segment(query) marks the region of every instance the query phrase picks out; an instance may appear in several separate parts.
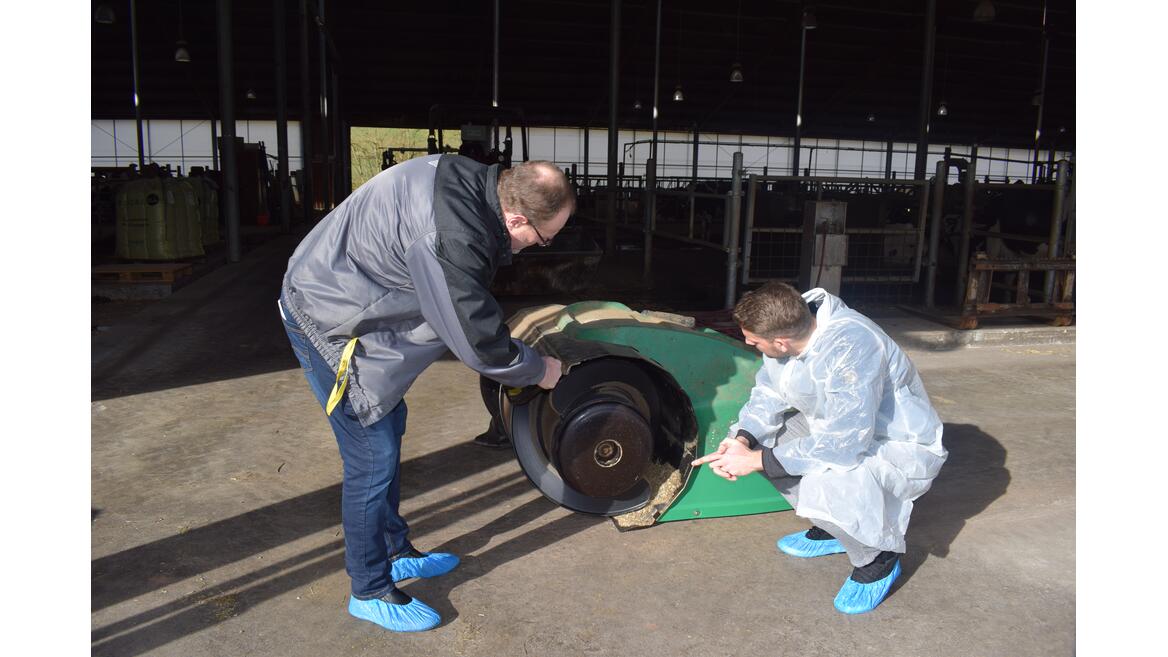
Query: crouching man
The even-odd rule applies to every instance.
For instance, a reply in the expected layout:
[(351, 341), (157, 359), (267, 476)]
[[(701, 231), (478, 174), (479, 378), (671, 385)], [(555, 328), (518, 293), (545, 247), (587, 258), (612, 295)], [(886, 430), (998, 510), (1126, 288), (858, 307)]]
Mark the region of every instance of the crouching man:
[(846, 614), (865, 613), (880, 604), (901, 572), (900, 557), (906, 550), (905, 536), (914, 501), (927, 491), (948, 455), (942, 444), (942, 423), (932, 407), (914, 364), (876, 324), (821, 288), (800, 295), (790, 284), (770, 283), (743, 296), (733, 312), (747, 343), (765, 355), (749, 400), (717, 451), (695, 460), (694, 465), (708, 464), (715, 474), (731, 480), (761, 470), (795, 509), (796, 515), (810, 519), (813, 528), (780, 538), (778, 548), (790, 556), (807, 558), (846, 552), (854, 568), (835, 598), (835, 608)]

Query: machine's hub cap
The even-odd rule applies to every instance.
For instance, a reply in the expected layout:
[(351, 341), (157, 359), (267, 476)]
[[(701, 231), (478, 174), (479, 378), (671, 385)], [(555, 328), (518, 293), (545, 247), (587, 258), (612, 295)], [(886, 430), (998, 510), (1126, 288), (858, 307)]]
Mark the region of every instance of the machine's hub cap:
[(616, 465), (620, 462), (622, 455), (622, 448), (619, 442), (611, 440), (604, 440), (599, 443), (596, 448), (594, 457), (597, 464), (601, 467), (612, 467)]
[(604, 400), (585, 404), (570, 412), (561, 423), (555, 456), (560, 474), (569, 485), (587, 495), (601, 497), (617, 496), (630, 489), (644, 472), (651, 458), (653, 437), (649, 423), (639, 412), (627, 404), (614, 400)]

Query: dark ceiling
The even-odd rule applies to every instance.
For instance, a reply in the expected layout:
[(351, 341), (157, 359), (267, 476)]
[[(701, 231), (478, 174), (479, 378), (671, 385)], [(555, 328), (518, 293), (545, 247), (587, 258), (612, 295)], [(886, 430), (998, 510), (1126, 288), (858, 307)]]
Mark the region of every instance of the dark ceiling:
[[(948, 104), (948, 117), (931, 116), (932, 142), (1032, 146), (1039, 108), (1032, 103), (1042, 74), (1042, 17), (1045, 3), (1049, 46), (1043, 130), (1062, 147), (1073, 147), (1075, 111), (1075, 8), (1071, 0), (993, 2), (995, 20), (977, 23), (972, 17), (978, 0), (938, 0), (933, 110), (942, 98)], [(416, 0), (330, 0), (325, 3), (325, 26), (336, 48), (342, 116), (351, 126), (426, 126), (429, 106), (437, 103), (490, 104), (492, 88), (493, 1)], [(659, 127), (687, 130), (696, 123), (702, 132), (792, 135), (797, 94), (802, 3), (771, 0), (663, 0)], [(807, 4), (819, 26), (807, 33), (803, 136), (914, 140), (917, 139), (926, 0), (839, 0)], [(530, 125), (608, 125), (611, 3), (598, 0), (501, 0), (500, 103), (524, 109)], [(140, 37), (140, 94), (144, 118), (185, 118), (218, 112), (215, 2), (189, 0), (181, 4), (182, 32), (194, 61), (185, 64), (173, 61), (180, 30), (179, 0), (140, 0), (137, 7)], [(274, 119), (274, 0), (234, 1), (234, 69), (238, 118)], [(655, 0), (622, 1), (619, 108), (621, 128), (648, 128), (652, 103)], [(114, 25), (92, 23), (92, 115), (96, 118), (133, 118), (129, 2), (103, 2), (117, 14)], [(287, 77), (290, 118), (300, 115), (300, 1), (287, 0)], [(314, 21), (309, 35), (310, 79), (315, 94), (320, 81), (318, 31)], [(730, 67), (740, 60), (745, 82), (729, 82)], [(677, 84), (684, 88), (685, 102), (669, 100)], [(247, 89), (256, 91), (257, 100), (245, 100)], [(638, 97), (645, 109), (632, 109)]]

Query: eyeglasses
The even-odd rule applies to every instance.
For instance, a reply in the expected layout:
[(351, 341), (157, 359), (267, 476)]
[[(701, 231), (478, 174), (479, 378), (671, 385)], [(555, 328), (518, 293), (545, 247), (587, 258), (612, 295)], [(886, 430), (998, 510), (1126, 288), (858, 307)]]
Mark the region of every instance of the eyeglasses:
[(534, 223), (529, 220), (527, 225), (531, 226), (536, 233), (539, 240), (538, 246), (543, 247), (549, 247), (554, 239), (554, 235), (552, 239), (545, 239), (536, 227)]

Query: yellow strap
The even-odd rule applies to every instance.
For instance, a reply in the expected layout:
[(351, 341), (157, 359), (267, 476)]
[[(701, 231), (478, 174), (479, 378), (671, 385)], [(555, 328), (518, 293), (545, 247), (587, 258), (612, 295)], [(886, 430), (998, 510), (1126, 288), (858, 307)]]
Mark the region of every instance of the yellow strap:
[(349, 364), (359, 338), (353, 337), (346, 345), (342, 354), (335, 382), (326, 407), (326, 414), (330, 415), (342, 398), (347, 384)]

